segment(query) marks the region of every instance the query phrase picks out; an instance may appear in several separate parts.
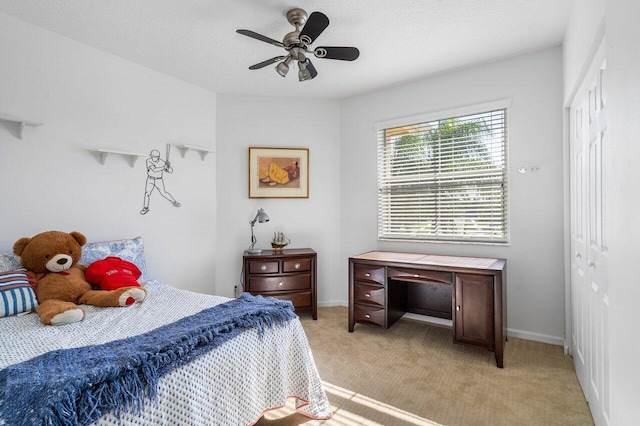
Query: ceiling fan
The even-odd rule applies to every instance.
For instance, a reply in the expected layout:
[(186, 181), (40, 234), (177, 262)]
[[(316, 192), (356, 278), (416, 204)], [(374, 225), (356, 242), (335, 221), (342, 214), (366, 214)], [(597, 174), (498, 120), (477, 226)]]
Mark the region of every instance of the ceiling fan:
[(309, 15), (303, 9), (295, 8), (287, 11), (287, 20), (296, 30), (285, 35), (282, 42), (270, 38), (249, 30), (239, 29), (237, 33), (283, 48), (287, 51), (286, 55), (277, 56), (248, 67), (252, 71), (279, 62), (275, 68), (278, 74), (285, 78), (293, 61), (297, 61), (299, 68), (298, 76), (300, 81), (311, 80), (317, 76), (317, 72), (308, 56), (312, 53), (315, 57), (319, 58), (352, 61), (358, 58), (359, 50), (354, 47), (323, 46), (312, 49), (310, 46), (327, 27), (329, 23), (328, 17), (320, 12), (314, 12)]

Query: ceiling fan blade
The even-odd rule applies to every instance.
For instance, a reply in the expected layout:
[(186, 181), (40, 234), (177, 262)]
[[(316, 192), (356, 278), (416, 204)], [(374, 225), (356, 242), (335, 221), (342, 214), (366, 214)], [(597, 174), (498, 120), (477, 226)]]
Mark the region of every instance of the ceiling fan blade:
[(314, 55), (319, 58), (333, 59), (349, 61), (353, 61), (359, 57), (359, 50), (354, 47), (337, 47), (317, 47), (314, 51)]
[(310, 73), (311, 77), (311, 79), (315, 78), (317, 75), (318, 74), (310, 59), (307, 58), (307, 62), (306, 66)]
[(255, 70), (260, 69), (266, 66), (270, 65), (286, 58), (286, 56), (279, 56), (272, 58), (259, 63), (253, 65), (248, 68), (251, 70)]
[(238, 29), (236, 32), (243, 35), (262, 41), (273, 45), (279, 47), (284, 47), (283, 43), (268, 37), (262, 35), (252, 31), (243, 29)]
[(308, 45), (313, 43), (316, 38), (326, 29), (329, 24), (329, 20), (327, 16), (320, 12), (313, 12), (308, 18), (303, 28), (300, 33), (300, 40), (304, 43)]

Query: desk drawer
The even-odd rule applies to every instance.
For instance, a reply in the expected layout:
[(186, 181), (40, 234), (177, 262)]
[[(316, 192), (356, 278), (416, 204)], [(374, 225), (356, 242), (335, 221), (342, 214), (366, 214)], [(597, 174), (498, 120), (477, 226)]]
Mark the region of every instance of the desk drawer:
[(355, 321), (360, 322), (364, 322), (374, 324), (385, 327), (385, 309), (376, 307), (358, 304), (354, 304), (354, 311)]
[(284, 260), (283, 265), (283, 272), (287, 273), (290, 272), (311, 271), (311, 259), (307, 258), (305, 259), (288, 259)]
[(359, 264), (354, 264), (354, 277), (355, 281), (360, 282), (365, 282), (376, 283), (381, 285), (385, 285), (385, 268), (380, 266), (367, 265)]
[(249, 277), (249, 288), (250, 292), (267, 292), (276, 291), (299, 290), (304, 290), (311, 289), (311, 278), (310, 274), (298, 274), (300, 275), (282, 276), (277, 276), (271, 277), (263, 276)]
[(381, 306), (384, 306), (385, 302), (385, 288), (383, 287), (366, 285), (362, 284), (354, 284), (354, 301), (357, 303), (364, 303), (373, 304)]
[(249, 273), (253, 274), (257, 274), (278, 273), (279, 271), (279, 266), (278, 261), (249, 260), (248, 265), (249, 263)]
[(397, 268), (389, 267), (387, 270), (387, 278), (405, 281), (432, 282), (452, 285), (452, 273), (450, 272), (435, 271), (418, 269), (402, 268)]

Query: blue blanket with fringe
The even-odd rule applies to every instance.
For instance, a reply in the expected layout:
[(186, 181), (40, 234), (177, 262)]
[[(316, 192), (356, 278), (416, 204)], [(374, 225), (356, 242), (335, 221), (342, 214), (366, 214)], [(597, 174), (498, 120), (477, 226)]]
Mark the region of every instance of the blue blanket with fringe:
[(266, 327), (286, 322), (295, 317), (291, 302), (251, 295), (245, 292), (238, 298), (218, 305), (141, 335), (97, 345), (52, 351), (37, 357), (8, 367), (0, 371), (0, 418), (7, 424), (34, 425), (83, 425), (92, 423), (108, 412), (119, 413), (123, 410), (141, 411), (145, 398), (155, 399), (158, 379), (173, 369), (189, 362), (249, 328), (256, 328), (261, 334)]

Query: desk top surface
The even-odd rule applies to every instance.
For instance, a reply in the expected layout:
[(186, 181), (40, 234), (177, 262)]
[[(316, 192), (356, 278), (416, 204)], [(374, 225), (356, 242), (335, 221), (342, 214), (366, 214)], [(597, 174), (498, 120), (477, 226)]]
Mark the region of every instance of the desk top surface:
[(351, 259), (377, 261), (384, 262), (403, 263), (419, 265), (433, 265), (466, 268), (496, 270), (500, 270), (504, 268), (506, 261), (503, 259), (470, 257), (448, 256), (412, 253), (377, 251), (372, 251), (349, 257)]

